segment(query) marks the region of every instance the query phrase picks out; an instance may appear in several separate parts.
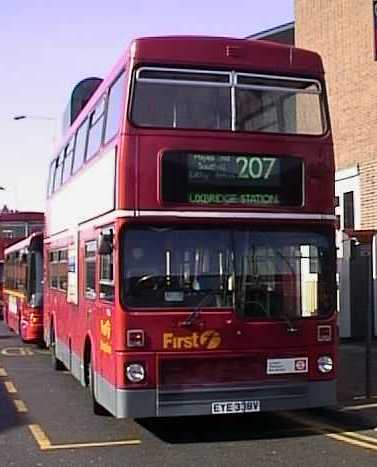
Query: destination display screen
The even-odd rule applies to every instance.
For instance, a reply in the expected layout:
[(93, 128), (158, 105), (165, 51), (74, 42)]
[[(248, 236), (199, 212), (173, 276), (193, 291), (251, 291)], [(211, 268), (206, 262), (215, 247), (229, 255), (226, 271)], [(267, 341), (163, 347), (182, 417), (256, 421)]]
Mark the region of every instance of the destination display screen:
[(221, 205), (270, 206), (301, 206), (303, 202), (303, 165), (301, 160), (297, 157), (257, 154), (235, 154), (170, 151), (163, 154), (162, 161), (162, 198), (164, 202), (190, 204)]

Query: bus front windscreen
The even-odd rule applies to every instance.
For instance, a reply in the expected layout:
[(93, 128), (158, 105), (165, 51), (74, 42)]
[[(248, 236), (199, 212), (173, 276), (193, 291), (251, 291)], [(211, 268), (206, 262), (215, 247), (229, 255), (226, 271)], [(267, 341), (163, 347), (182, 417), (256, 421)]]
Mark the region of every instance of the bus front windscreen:
[(320, 82), (316, 80), (218, 71), (212, 71), (142, 67), (135, 71), (135, 82), (130, 117), (135, 124), (141, 127), (238, 131), (249, 132), (319, 135), (327, 130), (324, 111), (324, 98)]
[(135, 226), (125, 230), (122, 239), (122, 252), (121, 293), (125, 308), (142, 308), (152, 310), (171, 308), (234, 308), (243, 319), (270, 319), (316, 317), (327, 316), (335, 310), (335, 258), (333, 237), (327, 233), (302, 230), (250, 230), (242, 228), (195, 228), (187, 227)]

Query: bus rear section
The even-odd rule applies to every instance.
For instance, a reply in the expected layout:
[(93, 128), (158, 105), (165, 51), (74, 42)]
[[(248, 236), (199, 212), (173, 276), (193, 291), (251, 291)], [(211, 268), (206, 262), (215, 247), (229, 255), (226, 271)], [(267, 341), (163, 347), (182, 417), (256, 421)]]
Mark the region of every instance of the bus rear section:
[(42, 287), (43, 277), (43, 233), (35, 233), (26, 239), (13, 244), (5, 250), (4, 281), (4, 310), (5, 320), (9, 328), (20, 335), (21, 339), (26, 342), (42, 342), (43, 334), (43, 291)]

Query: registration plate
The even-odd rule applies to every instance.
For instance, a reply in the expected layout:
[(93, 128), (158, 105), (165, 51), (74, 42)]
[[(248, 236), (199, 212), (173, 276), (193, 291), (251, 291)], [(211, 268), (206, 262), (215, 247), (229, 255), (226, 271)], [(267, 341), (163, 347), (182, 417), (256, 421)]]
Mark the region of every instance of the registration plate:
[(212, 414), (220, 414), (239, 413), (243, 413), (260, 412), (260, 400), (252, 400), (250, 401), (241, 401), (219, 402), (212, 402)]

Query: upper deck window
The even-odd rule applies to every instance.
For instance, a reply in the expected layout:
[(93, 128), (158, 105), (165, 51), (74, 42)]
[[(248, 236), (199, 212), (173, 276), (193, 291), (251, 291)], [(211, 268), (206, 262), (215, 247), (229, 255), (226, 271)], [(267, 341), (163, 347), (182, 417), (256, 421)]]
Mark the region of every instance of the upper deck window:
[(64, 165), (62, 177), (62, 183), (64, 184), (69, 178), (71, 174), (73, 157), (74, 149), (74, 138), (72, 137), (65, 149), (64, 156)]
[(60, 187), (62, 179), (62, 174), (64, 159), (64, 153), (62, 152), (59, 156), (56, 163), (55, 169), (54, 182), (53, 187), (53, 191), (55, 191)]
[(125, 85), (125, 72), (123, 72), (116, 80), (110, 89), (109, 94), (108, 100), (106, 120), (105, 129), (105, 142), (107, 142), (118, 132), (120, 125), (122, 105), (123, 98)]
[(85, 158), (86, 150), (87, 135), (89, 120), (86, 118), (79, 128), (76, 133), (74, 158), (72, 170), (72, 174), (76, 173), (80, 168), (84, 162)]
[(135, 92), (132, 113), (132, 119), (139, 126), (154, 127), (186, 128), (227, 130), (231, 128), (231, 73), (213, 73), (188, 70), (146, 69), (142, 68), (137, 71)]
[(92, 158), (98, 151), (100, 147), (102, 140), (103, 128), (105, 105), (105, 98), (103, 97), (99, 102), (95, 108), (90, 115), (89, 122), (89, 134), (88, 139), (86, 159), (88, 160)]
[(142, 67), (136, 71), (134, 93), (131, 110), (131, 118), (136, 125), (144, 127), (245, 131), (296, 134), (320, 135), (327, 129), (323, 109), (323, 97), (320, 83), (315, 80), (220, 71), (180, 70)]

